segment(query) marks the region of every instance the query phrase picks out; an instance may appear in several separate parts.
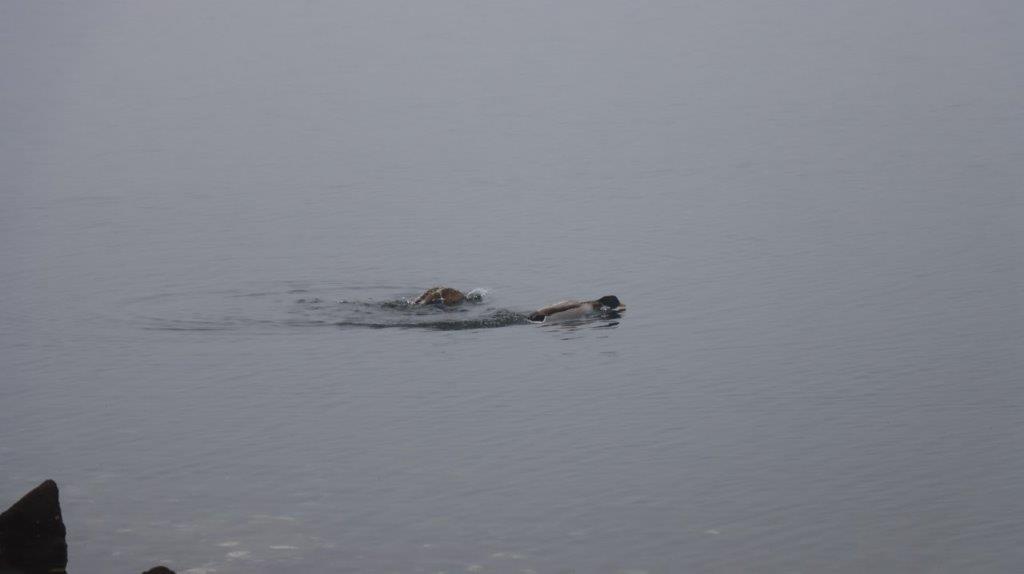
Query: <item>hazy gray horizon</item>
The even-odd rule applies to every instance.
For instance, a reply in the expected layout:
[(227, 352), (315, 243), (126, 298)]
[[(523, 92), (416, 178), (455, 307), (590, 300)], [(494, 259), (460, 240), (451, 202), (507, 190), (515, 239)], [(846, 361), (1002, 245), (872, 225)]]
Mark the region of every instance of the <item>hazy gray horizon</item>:
[[(73, 573), (132, 572), (163, 562), (180, 573), (329, 572), (1008, 572), (1020, 567), (1024, 489), (1022, 201), (1024, 178), (1024, 10), (1018, 2), (515, 2), (8, 2), (0, 6), (0, 164), (3, 207), (0, 211), (0, 508), (48, 477), (60, 484)], [(564, 299), (617, 294), (630, 310), (617, 324), (491, 326), (485, 321)], [(484, 303), (448, 313), (416, 313), (386, 305), (435, 284), (488, 290)], [(352, 323), (407, 325), (461, 320), (461, 330), (357, 328)]]

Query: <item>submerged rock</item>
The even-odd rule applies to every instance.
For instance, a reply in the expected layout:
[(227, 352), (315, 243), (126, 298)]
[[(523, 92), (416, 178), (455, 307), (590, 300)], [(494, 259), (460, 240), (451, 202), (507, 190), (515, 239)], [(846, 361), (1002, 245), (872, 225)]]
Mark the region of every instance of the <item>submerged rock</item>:
[(62, 519), (57, 484), (52, 480), (46, 480), (19, 500), (7, 510), (0, 515), (0, 574), (62, 574), (66, 572), (68, 557), (66, 540), (66, 529)]

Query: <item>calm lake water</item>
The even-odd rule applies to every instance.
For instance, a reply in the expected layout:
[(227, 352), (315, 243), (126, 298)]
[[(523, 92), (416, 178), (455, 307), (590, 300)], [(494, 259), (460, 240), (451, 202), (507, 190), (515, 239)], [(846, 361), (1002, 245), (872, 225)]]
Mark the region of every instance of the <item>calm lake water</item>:
[[(73, 574), (138, 572), (159, 562), (188, 574), (311, 572), (372, 573), (1011, 572), (1024, 566), (1024, 204), (1024, 9), (1018, 1), (781, 2), (441, 2), (10, 2), (0, 7), (0, 243), (0, 508), (48, 477), (60, 483)], [(544, 326), (505, 319), (561, 299), (617, 294), (630, 309), (621, 320)], [(387, 304), (436, 284), (488, 291), (484, 301), (457, 311), (416, 312)]]

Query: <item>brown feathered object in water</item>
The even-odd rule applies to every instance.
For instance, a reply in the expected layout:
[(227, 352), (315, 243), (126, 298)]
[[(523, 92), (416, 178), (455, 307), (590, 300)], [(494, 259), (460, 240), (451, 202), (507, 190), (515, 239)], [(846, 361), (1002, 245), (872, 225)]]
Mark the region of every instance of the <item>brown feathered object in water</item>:
[(466, 295), (456, 289), (448, 287), (432, 287), (423, 293), (413, 301), (413, 305), (438, 305), (451, 306), (460, 304), (466, 300)]

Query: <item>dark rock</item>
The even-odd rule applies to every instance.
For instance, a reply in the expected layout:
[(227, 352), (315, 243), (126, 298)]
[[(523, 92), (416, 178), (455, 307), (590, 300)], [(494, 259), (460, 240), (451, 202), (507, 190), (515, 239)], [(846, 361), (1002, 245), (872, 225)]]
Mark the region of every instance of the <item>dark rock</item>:
[(65, 572), (68, 559), (66, 540), (66, 529), (62, 520), (57, 484), (52, 480), (46, 480), (19, 500), (0, 516), (0, 574), (22, 573), (27, 574), (59, 574)]
[(143, 573), (144, 574), (175, 574), (175, 572), (164, 566), (160, 565), (153, 568)]

